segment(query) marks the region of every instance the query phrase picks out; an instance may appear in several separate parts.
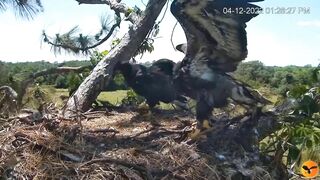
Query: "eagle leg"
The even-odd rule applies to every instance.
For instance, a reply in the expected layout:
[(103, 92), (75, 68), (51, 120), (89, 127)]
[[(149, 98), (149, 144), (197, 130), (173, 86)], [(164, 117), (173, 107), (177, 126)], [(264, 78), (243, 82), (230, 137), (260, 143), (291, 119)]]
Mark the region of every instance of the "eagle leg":
[(199, 138), (203, 135), (210, 129), (212, 128), (211, 115), (212, 115), (213, 105), (213, 99), (207, 96), (208, 93), (199, 93), (199, 94), (196, 106), (196, 118), (197, 122), (196, 129), (193, 130), (189, 135), (189, 137), (193, 140), (195, 140)]

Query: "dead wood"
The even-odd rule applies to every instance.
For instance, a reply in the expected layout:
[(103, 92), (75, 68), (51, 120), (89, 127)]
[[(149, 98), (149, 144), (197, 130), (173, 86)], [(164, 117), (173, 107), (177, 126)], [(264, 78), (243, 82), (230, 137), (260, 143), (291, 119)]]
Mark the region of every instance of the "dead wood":
[(12, 88), (9, 86), (1, 86), (0, 89), (0, 117), (1, 115), (8, 116), (12, 113), (16, 113), (17, 109), (18, 109), (17, 105), (17, 101), (18, 95), (16, 91)]
[[(145, 38), (153, 26), (162, 8), (166, 2), (166, 0), (150, 0), (142, 16), (137, 20), (133, 26), (116, 47), (101, 61), (96, 65), (92, 72), (82, 83), (74, 94), (72, 95), (78, 98), (79, 111), (84, 112), (88, 110), (103, 88), (106, 87), (113, 77), (113, 70), (116, 64), (121, 61), (129, 61), (131, 57), (135, 54), (138, 48)], [(70, 116), (72, 112), (75, 108), (74, 98), (70, 98), (67, 103), (67, 107), (66, 116)]]

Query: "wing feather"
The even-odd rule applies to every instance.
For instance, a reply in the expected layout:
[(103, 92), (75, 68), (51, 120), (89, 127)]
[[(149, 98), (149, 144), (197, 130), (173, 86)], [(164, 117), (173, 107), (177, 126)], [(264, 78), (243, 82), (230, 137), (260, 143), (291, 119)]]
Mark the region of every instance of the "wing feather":
[[(256, 5), (250, 3), (253, 2), (258, 2), (264, 0), (175, 0), (171, 6), (171, 10), (182, 26), (187, 36), (188, 45), (186, 53), (188, 57), (197, 56), (194, 54), (203, 54), (199, 59), (195, 58), (189, 61), (196, 61), (206, 59), (209, 67), (213, 69), (225, 72), (234, 71), (239, 62), (245, 59), (248, 53), (247, 48), (247, 44), (246, 23), (256, 16), (261, 8)], [(233, 10), (233, 12), (227, 11), (229, 10)]]

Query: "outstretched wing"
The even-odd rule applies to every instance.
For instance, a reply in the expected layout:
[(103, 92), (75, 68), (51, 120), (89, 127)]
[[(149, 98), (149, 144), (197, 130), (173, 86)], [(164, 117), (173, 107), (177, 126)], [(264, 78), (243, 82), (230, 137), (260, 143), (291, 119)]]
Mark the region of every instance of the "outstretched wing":
[(174, 0), (171, 6), (171, 11), (182, 26), (187, 37), (187, 47), (185, 60), (202, 67), (204, 63), (211, 69), (212, 69), (224, 72), (230, 72), (235, 70), (239, 62), (240, 62), (246, 58), (248, 53), (247, 48), (246, 23), (259, 14), (262, 8), (250, 3), (253, 2), (264, 1), (262, 0)]

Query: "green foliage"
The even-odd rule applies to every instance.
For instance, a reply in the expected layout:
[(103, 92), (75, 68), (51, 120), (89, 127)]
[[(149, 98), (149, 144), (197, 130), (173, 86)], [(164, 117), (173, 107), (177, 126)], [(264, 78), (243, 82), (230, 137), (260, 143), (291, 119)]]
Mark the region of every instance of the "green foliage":
[[(79, 61), (81, 60), (74, 60), (70, 61), (66, 61), (62, 63), (63, 65), (64, 66), (73, 67), (86, 66), (91, 65), (90, 61), (85, 60)], [(55, 66), (60, 65), (62, 64), (54, 63)]]
[(128, 17), (133, 11), (134, 13), (134, 9), (130, 8), (128, 8), (125, 14), (125, 17)]
[(58, 88), (68, 88), (68, 81), (66, 77), (61, 75), (58, 75), (58, 76), (55, 81), (55, 86), (53, 87)]
[(105, 102), (107, 101), (114, 105), (119, 105), (121, 102), (123, 98), (127, 97), (127, 90), (117, 90), (115, 91), (101, 92), (98, 97), (97, 100), (99, 102)]
[(319, 84), (320, 78), (320, 63), (317, 68), (314, 69), (312, 73), (312, 77), (313, 83), (315, 83)]
[(100, 62), (109, 52), (110, 51), (106, 50), (101, 52), (97, 51), (93, 51), (93, 52), (90, 58), (90, 61), (92, 65), (93, 66), (97, 65), (99, 61)]
[[(4, 85), (9, 84), (9, 74), (7, 64), (4, 64), (6, 63), (0, 61), (0, 86)], [(12, 75), (11, 78), (12, 80)]]
[(303, 94), (305, 94), (308, 90), (307, 86), (305, 85), (297, 85), (293, 87), (292, 87), (288, 94), (290, 96), (288, 97), (298, 98)]
[[(30, 77), (33, 73), (41, 71), (45, 69), (49, 69), (61, 66), (75, 67), (86, 66), (90, 65), (94, 66), (106, 56), (110, 51), (103, 51), (101, 52), (95, 51), (91, 57), (89, 61), (77, 61), (77, 60), (60, 63), (55, 62), (51, 63), (43, 61), (31, 62), (17, 62), (19, 63), (1, 62), (0, 60), (0, 86), (6, 85), (10, 86), (17, 91), (19, 90), (22, 81)], [(64, 88), (68, 89), (71, 93), (76, 90), (83, 80), (89, 75), (91, 70), (89, 68), (78, 74), (74, 73), (69, 75), (67, 74), (53, 74), (40, 77), (35, 80), (35, 83), (38, 83), (40, 85), (52, 85), (56, 88)], [(127, 89), (122, 74), (116, 74), (114, 80), (110, 82), (109, 86), (103, 90), (114, 90)]]
[(249, 84), (254, 87), (258, 87), (262, 85), (263, 84), (267, 84), (269, 83), (271, 78), (271, 74), (265, 66), (261, 62), (257, 61), (251, 61), (253, 62), (249, 62), (240, 64), (236, 72), (235, 73), (236, 77), (237, 77), (241, 80), (248, 83)]
[(111, 48), (112, 49), (116, 46), (121, 42), (121, 39), (117, 38), (116, 37), (113, 41), (112, 39)]
[(318, 113), (320, 108), (320, 89), (319, 87), (316, 87), (312, 88), (307, 92), (306, 93), (301, 95), (301, 96), (298, 100), (298, 105), (295, 109), (295, 112), (301, 114), (302, 114), (310, 118), (316, 113)]
[(147, 36), (144, 40), (140, 45), (135, 54), (134, 53), (134, 57), (138, 55), (141, 55), (141, 57), (147, 52), (152, 53), (150, 52), (154, 51), (154, 41), (157, 37), (159, 33), (160, 29), (159, 30), (160, 25), (159, 27), (160, 22), (157, 22), (149, 32)]
[(70, 73), (67, 78), (68, 82), (68, 86), (69, 94), (70, 96), (74, 91), (78, 90), (77, 89), (80, 85), (82, 81), (81, 77), (77, 74), (73, 73)]
[[(280, 130), (266, 138), (268, 140), (261, 143), (261, 150), (268, 153), (273, 152), (275, 153), (280, 148), (287, 150), (287, 157), (285, 161), (289, 167), (293, 164), (299, 166), (302, 158), (307, 158), (303, 156), (307, 156), (309, 155), (304, 153), (307, 151), (313, 152), (312, 151), (317, 149), (320, 145), (320, 88), (316, 85), (315, 87), (307, 89), (306, 86), (301, 86), (301, 85), (293, 88), (288, 94), (291, 101), (295, 101), (295, 105), (291, 108), (292, 112), (281, 114), (281, 122), (282, 126)], [(315, 160), (320, 159), (319, 153), (317, 159), (312, 159)]]
[[(116, 73), (118, 74), (115, 74), (114, 78), (104, 90), (112, 91), (113, 90), (120, 90), (127, 89), (127, 87), (124, 82), (124, 78), (122, 74)], [(96, 66), (107, 54), (108, 56), (109, 51), (107, 50), (100, 52), (96, 51), (95, 50), (90, 58), (90, 61), (92, 65), (92, 66)], [(111, 43), (115, 46), (121, 41), (118, 38)], [(88, 75), (87, 73), (86, 77)]]
[(242, 81), (247, 83), (255, 88), (258, 88), (263, 86), (267, 86), (274, 90), (284, 97), (286, 97), (287, 91), (294, 89), (292, 88), (297, 88), (296, 85), (301, 85), (300, 88), (304, 86), (308, 89), (314, 81), (313, 78), (314, 68), (310, 66), (299, 67), (297, 66), (275, 67), (271, 66), (264, 66), (262, 62), (256, 61), (251, 61), (249, 62), (241, 63), (238, 67), (237, 71), (234, 74), (236, 78)]
[(24, 106), (38, 109), (38, 110), (42, 111), (43, 106), (48, 103), (53, 101), (52, 96), (55, 92), (55, 89), (51, 87), (46, 86), (46, 87), (38, 85), (40, 84), (35, 84), (35, 86), (31, 87), (27, 90), (27, 94), (24, 99), (24, 103), (23, 101)]
[(138, 95), (131, 89), (127, 91), (127, 95), (123, 100), (122, 98), (121, 104), (125, 106), (137, 106), (143, 102), (144, 102), (144, 98)]
[[(12, 87), (16, 90), (21, 82), (22, 81), (30, 77), (33, 73), (44, 70), (45, 69), (50, 69), (61, 65), (73, 67), (84, 66), (90, 65), (90, 62), (86, 61), (71, 61), (60, 63), (54, 62), (56, 63), (51, 63), (43, 61), (37, 61), (35, 62), (20, 62), (16, 63), (6, 62), (0, 62), (0, 86), (4, 85), (8, 85)], [(65, 77), (66, 79), (66, 75), (50, 74), (52, 75), (47, 75), (36, 79), (36, 83), (38, 83), (41, 85), (54, 85), (56, 84), (56, 80), (59, 76), (59, 80), (61, 83), (61, 76)], [(68, 88), (65, 85), (64, 88)]]
[(154, 45), (153, 47), (154, 40), (150, 38), (148, 38), (144, 40), (138, 49), (134, 56), (140, 55), (143, 56), (145, 52), (149, 52), (150, 54), (154, 49)]
[(108, 87), (105, 87), (107, 88), (103, 90), (110, 91), (120, 90), (124, 90), (128, 89), (128, 88), (125, 82), (124, 76), (120, 73), (116, 73), (113, 80), (109, 83)]
[(36, 84), (36, 87), (34, 89), (33, 93), (32, 93), (34, 98), (38, 99), (40, 101), (45, 101), (45, 97), (47, 93), (38, 85), (40, 84)]

